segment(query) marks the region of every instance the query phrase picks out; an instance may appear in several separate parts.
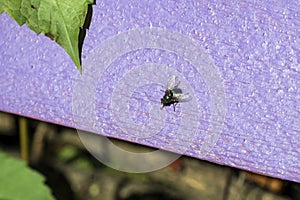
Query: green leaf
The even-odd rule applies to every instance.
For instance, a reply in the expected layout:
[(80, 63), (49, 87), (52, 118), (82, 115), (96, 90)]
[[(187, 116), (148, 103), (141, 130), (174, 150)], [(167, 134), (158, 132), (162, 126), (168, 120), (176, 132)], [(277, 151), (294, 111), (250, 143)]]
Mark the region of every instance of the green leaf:
[(49, 188), (44, 185), (44, 178), (37, 172), (32, 170), (28, 167), (24, 161), (11, 157), (1, 151), (0, 154), (0, 199), (19, 200), (54, 200), (54, 199), (50, 192)]
[(26, 24), (27, 26), (38, 34), (42, 33), (54, 40), (61, 46), (62, 46), (69, 55), (77, 67), (80, 72), (81, 70), (81, 66), (78, 47), (79, 29), (83, 27), (88, 8), (88, 4), (93, 4), (94, 0), (0, 0), (0, 14), (4, 11), (20, 25)]

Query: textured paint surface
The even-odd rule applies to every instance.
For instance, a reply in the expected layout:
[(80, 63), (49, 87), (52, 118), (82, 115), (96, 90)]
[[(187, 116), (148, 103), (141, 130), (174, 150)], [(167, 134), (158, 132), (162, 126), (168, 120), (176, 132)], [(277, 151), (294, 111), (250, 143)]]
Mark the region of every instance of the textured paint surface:
[[(75, 67), (64, 51), (53, 42), (42, 35), (38, 36), (26, 27), (19, 27), (4, 14), (0, 16), (0, 61), (0, 110), (27, 116), (72, 127), (76, 126), (82, 129), (176, 152), (181, 153), (181, 147), (191, 146), (185, 153), (190, 156), (294, 181), (300, 181), (300, 48), (300, 3), (296, 1), (260, 1), (256, 2), (238, 1), (211, 1), (199, 3), (195, 1), (170, 1), (122, 1), (118, 2), (100, 1), (94, 8), (94, 16), (83, 47), (83, 74), (92, 73), (92, 68), (101, 68), (98, 57), (105, 58), (102, 64), (107, 66), (95, 84), (95, 99), (85, 99), (84, 103), (90, 100), (94, 104), (99, 125), (91, 126), (84, 122), (84, 114), (73, 117), (73, 110), (74, 87), (80, 79)], [(182, 85), (187, 86), (195, 101), (180, 105), (178, 112), (194, 115), (199, 111), (194, 125), (199, 128), (195, 135), (189, 135), (187, 122), (183, 123), (184, 130), (180, 134), (176, 133), (182, 121), (181, 117), (168, 108), (163, 112), (150, 113), (149, 107), (159, 107), (162, 89), (168, 78), (138, 86), (129, 96), (129, 102), (122, 102), (123, 98), (115, 94), (115, 90), (125, 91), (137, 84), (137, 77), (155, 76), (155, 69), (158, 77), (166, 71), (166, 77), (171, 73), (178, 73), (182, 80)], [(155, 129), (157, 125), (149, 122), (152, 120), (161, 121), (160, 115), (166, 115), (165, 129), (160, 130), (158, 134), (152, 137), (133, 137), (118, 127), (118, 118), (112, 118), (123, 109), (128, 109), (131, 123)], [(214, 113), (214, 91), (218, 96), (223, 93), (220, 89), (213, 90), (213, 84), (221, 85), (225, 95), (226, 112), (224, 123)], [(206, 133), (210, 124), (223, 125), (220, 134)], [(148, 43), (146, 37), (149, 30), (158, 31), (155, 39)], [(210, 154), (203, 154), (200, 150), (208, 142)], [(193, 51), (184, 48), (190, 41), (196, 42)], [(131, 41), (129, 33), (145, 31)], [(116, 101), (123, 104), (128, 103), (125, 107), (112, 106)], [(215, 69), (221, 82), (212, 76)], [(196, 50), (203, 58), (191, 53)], [(103, 47), (108, 48), (107, 52), (100, 51)], [(212, 70), (205, 71), (208, 65)], [(196, 59), (201, 61), (197, 67)], [(163, 40), (157, 40), (164, 34)], [(187, 106), (195, 104), (197, 109), (193, 107)], [(146, 70), (153, 66), (154, 70)], [(96, 54), (100, 52), (102, 56)]]

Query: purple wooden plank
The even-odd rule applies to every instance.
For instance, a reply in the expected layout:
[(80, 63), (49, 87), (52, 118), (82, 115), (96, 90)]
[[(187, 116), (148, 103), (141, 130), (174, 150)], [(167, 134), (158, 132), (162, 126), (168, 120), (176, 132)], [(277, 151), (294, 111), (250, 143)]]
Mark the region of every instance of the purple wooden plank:
[[(1, 23), (0, 32), (1, 71), (0, 76), (0, 110), (81, 129), (180, 153), (222, 164), (236, 167), (289, 180), (300, 181), (300, 123), (299, 119), (300, 101), (300, 49), (300, 22), (299, 1), (267, 1), (259, 2), (237, 1), (210, 1), (199, 3), (195, 0), (178, 2), (172, 1), (132, 1), (123, 2), (100, 1), (94, 8), (93, 20), (83, 48), (83, 76), (79, 75), (66, 53), (52, 41), (43, 36), (38, 36), (26, 27), (19, 27), (4, 14), (0, 16)], [(175, 112), (170, 108), (160, 111), (160, 100), (164, 86), (170, 74), (177, 74), (181, 81), (181, 85), (192, 97), (191, 101), (180, 104)]]

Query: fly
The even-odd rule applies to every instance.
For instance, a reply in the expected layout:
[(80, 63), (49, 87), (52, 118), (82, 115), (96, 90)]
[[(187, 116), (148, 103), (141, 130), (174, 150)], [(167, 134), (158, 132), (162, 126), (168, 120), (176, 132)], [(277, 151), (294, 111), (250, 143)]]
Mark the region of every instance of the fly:
[(166, 106), (170, 106), (173, 105), (174, 111), (177, 104), (180, 102), (188, 101), (189, 99), (189, 95), (187, 94), (183, 94), (181, 89), (179, 88), (178, 87), (180, 83), (180, 82), (176, 76), (174, 75), (170, 77), (168, 81), (164, 96), (161, 98), (161, 102), (162, 106), (161, 109)]

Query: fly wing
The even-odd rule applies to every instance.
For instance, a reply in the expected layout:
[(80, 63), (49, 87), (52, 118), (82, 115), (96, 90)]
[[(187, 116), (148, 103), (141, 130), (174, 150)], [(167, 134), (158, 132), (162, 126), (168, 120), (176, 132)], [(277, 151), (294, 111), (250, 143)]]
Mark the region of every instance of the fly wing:
[(173, 75), (169, 78), (167, 85), (167, 89), (170, 90), (174, 90), (172, 89), (177, 88), (180, 83), (180, 81), (179, 81), (177, 76)]
[(178, 99), (179, 102), (185, 102), (191, 100), (191, 97), (187, 94), (178, 93), (174, 93), (173, 96), (173, 97)]

